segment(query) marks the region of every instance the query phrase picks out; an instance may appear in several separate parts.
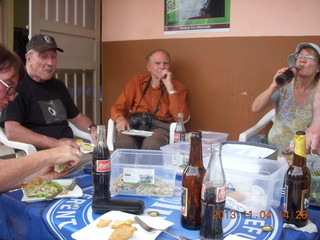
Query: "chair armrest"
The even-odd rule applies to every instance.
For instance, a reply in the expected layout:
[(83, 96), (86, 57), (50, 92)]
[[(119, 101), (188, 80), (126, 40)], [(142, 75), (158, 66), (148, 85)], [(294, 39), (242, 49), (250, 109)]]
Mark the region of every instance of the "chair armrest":
[(83, 131), (78, 128), (72, 123), (69, 120), (68, 122), (69, 126), (72, 130), (74, 135), (81, 138), (88, 140), (92, 143), (93, 143), (93, 141), (91, 136), (92, 135), (87, 132)]
[(7, 137), (2, 128), (0, 128), (0, 142), (1, 142), (5, 145), (12, 148), (22, 150), (28, 155), (33, 153), (37, 151), (35, 147), (33, 145), (21, 142), (13, 141), (8, 140)]
[(175, 129), (177, 125), (177, 122), (174, 122), (170, 124), (170, 131), (169, 140), (169, 144), (174, 143), (174, 135)]
[(241, 133), (240, 133), (239, 137), (239, 141), (246, 141), (252, 136), (256, 134), (264, 128), (269, 122), (274, 121), (275, 117), (275, 109), (271, 109), (266, 115), (260, 119), (258, 123), (252, 127)]
[(116, 137), (116, 133), (115, 122), (110, 118), (108, 121), (107, 139), (107, 145), (110, 151), (114, 151), (114, 145)]

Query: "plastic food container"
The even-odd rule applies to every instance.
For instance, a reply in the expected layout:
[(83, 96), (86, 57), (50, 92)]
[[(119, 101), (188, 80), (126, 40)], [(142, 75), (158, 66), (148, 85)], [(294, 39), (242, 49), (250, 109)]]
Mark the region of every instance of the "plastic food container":
[(176, 159), (179, 159), (179, 153), (172, 152), (168, 153), (158, 150), (144, 150), (122, 149), (118, 149), (111, 154), (111, 193), (114, 195), (130, 195), (143, 196), (166, 197), (171, 197), (174, 193), (176, 174)]
[(245, 156), (222, 153), (222, 161), (226, 177), (227, 185), (227, 198), (225, 207), (237, 211), (250, 213), (255, 216), (264, 217), (259, 214), (267, 214), (271, 207), (279, 207), (281, 198), (281, 194), (283, 186), (284, 176), (286, 170), (288, 166), (286, 162), (274, 161), (266, 159), (249, 157)]
[(227, 153), (237, 155), (245, 156), (249, 157), (264, 158), (270, 159), (277, 160), (278, 154), (278, 148), (275, 146), (266, 144), (249, 142), (229, 141), (227, 141), (223, 143), (222, 149), (223, 153)]
[(320, 207), (320, 164), (320, 160), (318, 156), (314, 155), (315, 156), (308, 155), (307, 158), (307, 165), (309, 168), (312, 175), (311, 178), (311, 185), (309, 202), (310, 206)]
[[(201, 131), (202, 135), (202, 144), (209, 144), (209, 145), (215, 142), (222, 142), (226, 141), (229, 134), (228, 133), (224, 133), (208, 131)], [(186, 136), (187, 139), (188, 137), (191, 133), (188, 133)]]

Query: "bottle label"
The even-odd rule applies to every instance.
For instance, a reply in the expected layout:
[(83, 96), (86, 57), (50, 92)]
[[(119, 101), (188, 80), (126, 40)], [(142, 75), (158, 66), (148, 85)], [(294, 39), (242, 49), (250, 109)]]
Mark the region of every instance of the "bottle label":
[(284, 212), (288, 211), (287, 207), (288, 203), (288, 187), (286, 183), (286, 178), (285, 181), (285, 188), (284, 199), (283, 208)]
[(127, 168), (123, 168), (123, 182), (126, 184), (145, 185), (155, 185), (155, 170), (153, 169)]
[(215, 189), (217, 189), (216, 199), (216, 202), (221, 202), (226, 200), (226, 186), (221, 187)]
[(181, 133), (177, 132), (175, 133), (174, 134), (174, 142), (178, 142), (185, 141), (185, 133)]
[(187, 201), (188, 197), (188, 189), (184, 187), (182, 187), (181, 196), (181, 214), (186, 217), (188, 214), (188, 205)]
[(111, 163), (110, 159), (106, 159), (108, 160), (96, 160), (96, 172), (107, 172), (111, 170)]
[(301, 205), (300, 207), (301, 211), (299, 212), (303, 213), (301, 212), (306, 212), (308, 211), (309, 203), (309, 199), (308, 201), (309, 197), (310, 189), (305, 189), (301, 191)]
[[(211, 187), (213, 186), (209, 187), (212, 188), (214, 192), (212, 193), (216, 196), (215, 201), (216, 202), (222, 202), (226, 200), (226, 193), (227, 189), (226, 186), (220, 187)], [(205, 196), (206, 186), (204, 182), (202, 185), (201, 194), (202, 201), (203, 200), (205, 200)]]

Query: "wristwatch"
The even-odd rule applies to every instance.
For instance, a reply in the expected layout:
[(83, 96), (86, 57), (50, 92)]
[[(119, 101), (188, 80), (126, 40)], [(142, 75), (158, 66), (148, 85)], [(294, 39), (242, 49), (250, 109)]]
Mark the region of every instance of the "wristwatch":
[(177, 91), (175, 90), (170, 91), (168, 94), (171, 95), (177, 93)]
[(92, 125), (89, 125), (88, 130), (89, 133), (91, 133), (91, 128), (94, 127), (98, 127), (94, 124), (90, 124)]

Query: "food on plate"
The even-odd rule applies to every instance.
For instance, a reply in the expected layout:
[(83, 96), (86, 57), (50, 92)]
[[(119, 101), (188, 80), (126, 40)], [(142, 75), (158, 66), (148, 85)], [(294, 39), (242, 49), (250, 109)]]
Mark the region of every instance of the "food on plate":
[(94, 150), (94, 146), (92, 144), (88, 143), (82, 143), (81, 148), (86, 151), (93, 151)]
[(137, 229), (138, 228), (133, 227), (129, 224), (125, 223), (123, 223), (114, 230), (109, 238), (109, 240), (126, 240), (130, 238)]
[(47, 181), (43, 181), (39, 178), (34, 178), (20, 185), (24, 192), (27, 197), (32, 198), (41, 198), (50, 196), (54, 194), (66, 195), (68, 192), (64, 186), (54, 181), (49, 180)]
[(99, 220), (96, 226), (99, 228), (102, 228), (108, 226), (110, 222), (111, 224), (112, 220), (108, 220), (100, 219)]
[(81, 139), (76, 139), (75, 142), (82, 150), (86, 151), (90, 151), (90, 152), (94, 150), (94, 145), (90, 144), (92, 143), (87, 143), (85, 142)]
[(113, 225), (110, 227), (113, 229), (117, 229), (120, 225), (124, 224), (128, 224), (130, 225), (134, 223), (134, 221), (130, 219), (126, 219), (128, 220), (118, 220), (114, 221)]
[(158, 196), (172, 196), (174, 192), (174, 188), (173, 184), (165, 182), (156, 177), (155, 179), (155, 183), (153, 184), (138, 184), (124, 183), (123, 178), (123, 174), (120, 174), (118, 178), (117, 179), (113, 179), (111, 180), (112, 184), (111, 183), (112, 190), (118, 193), (131, 192), (137, 192), (135, 193), (141, 195)]
[(76, 139), (75, 142), (79, 147), (81, 147), (83, 143), (83, 140), (81, 139)]
[(66, 166), (65, 164), (56, 164), (58, 165), (54, 165), (54, 170), (59, 173), (65, 170)]

